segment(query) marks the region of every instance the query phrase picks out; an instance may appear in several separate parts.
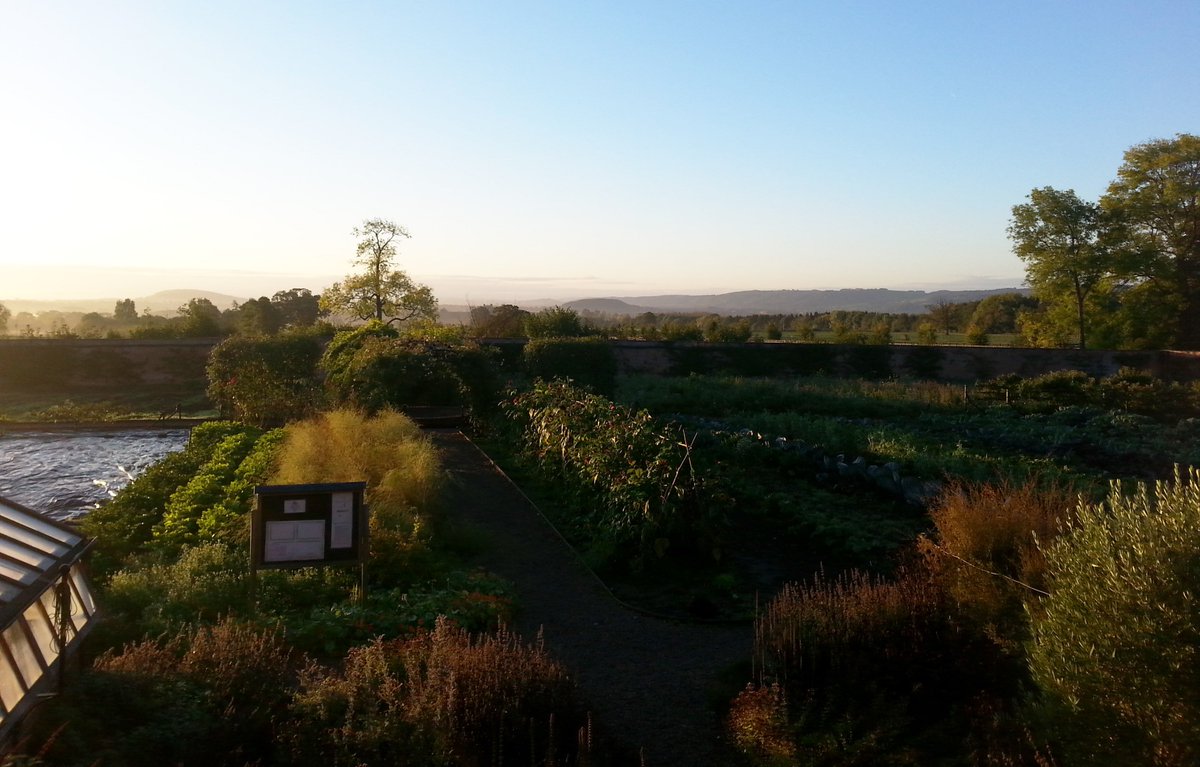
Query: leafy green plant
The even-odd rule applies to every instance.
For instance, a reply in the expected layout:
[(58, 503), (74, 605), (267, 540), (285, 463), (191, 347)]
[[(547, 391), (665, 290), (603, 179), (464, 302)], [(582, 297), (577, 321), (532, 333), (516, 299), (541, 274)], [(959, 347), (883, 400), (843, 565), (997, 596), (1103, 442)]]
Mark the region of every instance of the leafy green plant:
[(717, 519), (702, 478), (695, 473), (685, 433), (658, 423), (645, 411), (634, 411), (560, 381), (536, 382), (531, 391), (511, 396), (503, 408), (517, 444), (542, 475), (558, 483), (566, 493), (574, 513), (562, 520), (571, 536), (605, 560), (624, 558), (638, 568), (674, 547), (680, 553), (698, 553), (714, 544)]
[(227, 437), (247, 432), (247, 427), (229, 422), (208, 422), (191, 429), (188, 441), (183, 450), (169, 454), (129, 483), (112, 501), (87, 515), (82, 522), (83, 532), (97, 540), (91, 562), (93, 572), (102, 580), (117, 569), (151, 539), (156, 526), (160, 524), (170, 498), (195, 475)]
[(318, 404), (320, 394), (317, 373), (317, 364), (321, 357), (323, 339), (310, 329), (289, 331), (275, 336), (230, 336), (211, 350), (206, 369), (209, 398), (225, 415), (260, 426), (270, 422), (279, 422), (305, 416)]
[(1200, 471), (1177, 471), (1174, 480), (1138, 485), (1131, 495), (1114, 485), (1103, 504), (1081, 503), (1069, 528), (1045, 549), (1050, 596), (1029, 608), (1034, 627), (1029, 663), (1042, 695), (1040, 708), (1071, 764), (1194, 764), (1200, 757), (1200, 704), (1195, 693), (1200, 686), (1195, 657), (1200, 625), (1195, 596), (1200, 593)]

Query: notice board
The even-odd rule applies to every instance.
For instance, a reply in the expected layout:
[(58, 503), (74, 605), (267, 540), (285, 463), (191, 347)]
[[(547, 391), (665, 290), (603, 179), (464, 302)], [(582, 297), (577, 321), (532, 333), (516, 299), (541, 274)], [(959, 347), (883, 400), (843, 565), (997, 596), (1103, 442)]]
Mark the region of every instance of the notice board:
[(264, 485), (256, 487), (252, 523), (251, 546), (252, 565), (257, 568), (273, 568), (362, 563), (366, 560), (368, 518), (364, 500), (365, 482), (291, 485)]

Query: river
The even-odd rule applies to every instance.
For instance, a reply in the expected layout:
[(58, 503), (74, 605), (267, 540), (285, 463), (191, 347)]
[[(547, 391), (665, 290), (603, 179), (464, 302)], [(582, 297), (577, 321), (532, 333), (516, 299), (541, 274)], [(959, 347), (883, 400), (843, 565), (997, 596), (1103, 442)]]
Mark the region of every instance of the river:
[(40, 511), (56, 519), (78, 518), (107, 501), (133, 478), (170, 452), (181, 449), (186, 442), (189, 430), (181, 429), (92, 429), (66, 431), (53, 430), (0, 433), (0, 496)]

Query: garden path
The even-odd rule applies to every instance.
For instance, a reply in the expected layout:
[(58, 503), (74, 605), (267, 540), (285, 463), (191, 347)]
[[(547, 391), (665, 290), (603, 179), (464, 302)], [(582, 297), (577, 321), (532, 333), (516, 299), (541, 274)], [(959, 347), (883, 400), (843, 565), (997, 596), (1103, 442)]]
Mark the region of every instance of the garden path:
[(646, 767), (674, 765), (724, 765), (736, 760), (719, 735), (721, 728), (712, 707), (713, 694), (721, 691), (718, 678), (722, 671), (751, 657), (753, 632), (749, 625), (712, 625), (677, 622), (642, 614), (616, 600), (522, 492), (463, 433), (447, 430), (429, 431), (442, 453), (450, 480), (448, 511), (451, 519), (482, 531), (490, 543), (478, 555), (475, 563), (515, 583), (522, 609), (513, 628), (528, 639), (542, 630), (546, 647), (572, 671), (600, 729), (643, 751)]

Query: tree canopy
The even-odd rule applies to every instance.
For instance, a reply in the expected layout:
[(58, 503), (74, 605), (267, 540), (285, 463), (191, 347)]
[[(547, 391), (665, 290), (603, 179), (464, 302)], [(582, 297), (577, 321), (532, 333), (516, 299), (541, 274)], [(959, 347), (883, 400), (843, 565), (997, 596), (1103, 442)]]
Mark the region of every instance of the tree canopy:
[(11, 315), (11, 311), (1, 303), (0, 306), (0, 334), (7, 333), (7, 325)]
[(1087, 319), (1087, 301), (1094, 291), (1113, 276), (1112, 260), (1101, 244), (1103, 224), (1099, 205), (1080, 199), (1072, 189), (1064, 191), (1045, 187), (1032, 190), (1028, 196), (1029, 202), (1014, 206), (1008, 233), (1013, 242), (1013, 250), (1026, 264), (1026, 278), (1039, 299), (1049, 302), (1068, 301), (1074, 306), (1079, 349), (1086, 348)]
[(1153, 140), (1130, 148), (1100, 204), (1113, 215), (1115, 230), (1121, 237), (1126, 259), (1125, 268), (1135, 277), (1160, 284), (1176, 303), (1177, 321), (1174, 337), (1179, 348), (1200, 350), (1200, 136), (1180, 134), (1173, 139)]
[(1073, 323), (1078, 345), (1151, 346), (1170, 344), (1183, 349), (1200, 349), (1200, 137), (1179, 133), (1175, 138), (1153, 140), (1130, 148), (1104, 196), (1096, 203), (1081, 199), (1073, 192), (1044, 187), (1031, 191), (1028, 203), (1014, 206), (1008, 231), (1015, 253), (1026, 262), (1026, 279), (1046, 308), (1038, 315), (1023, 316), (1022, 333), (1044, 344), (1061, 340), (1063, 322)]
[(353, 230), (354, 236), (359, 238), (354, 263), (363, 270), (351, 275), (327, 289), (320, 299), (321, 308), (331, 313), (348, 315), (364, 320), (374, 319), (387, 324), (400, 323), (417, 318), (437, 320), (437, 302), (429, 287), (414, 282), (405, 272), (394, 269), (393, 264), (397, 254), (396, 243), (398, 239), (412, 236), (404, 227), (383, 219), (369, 219)]

